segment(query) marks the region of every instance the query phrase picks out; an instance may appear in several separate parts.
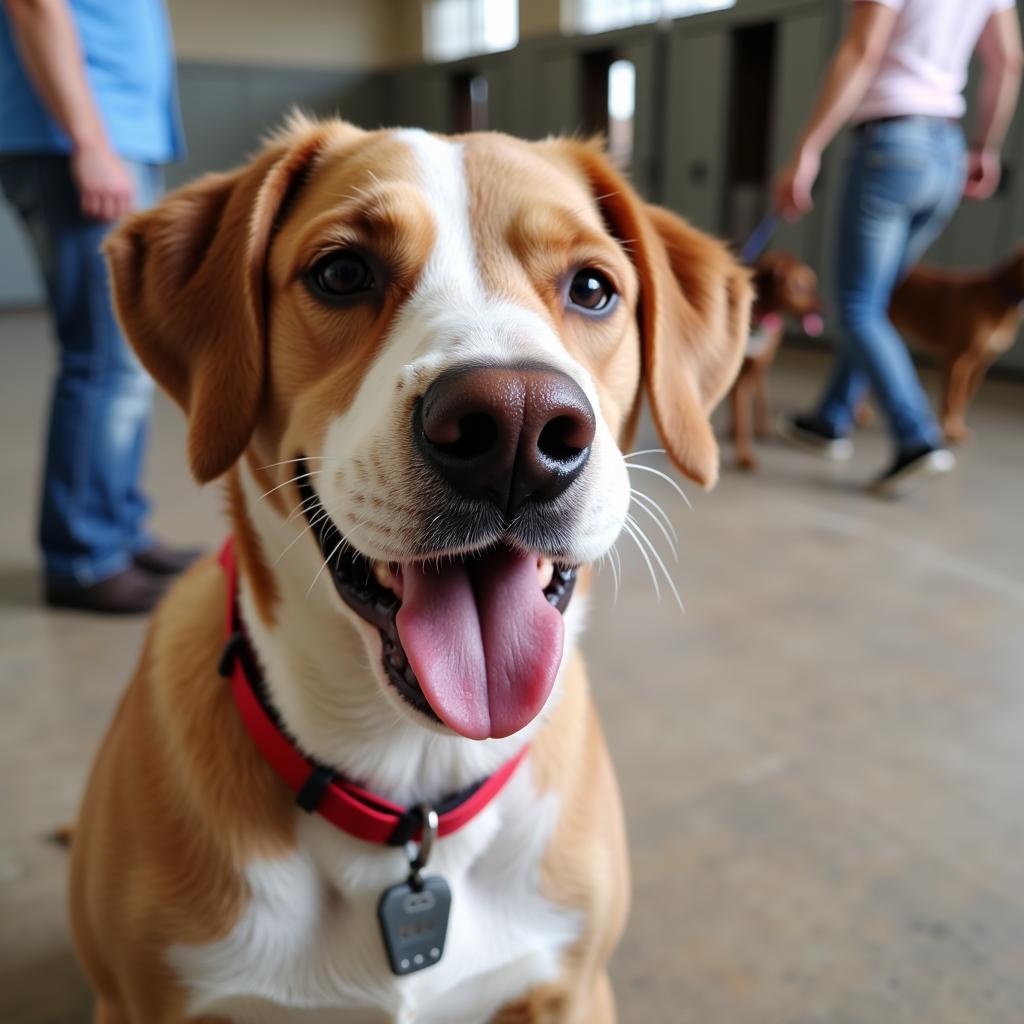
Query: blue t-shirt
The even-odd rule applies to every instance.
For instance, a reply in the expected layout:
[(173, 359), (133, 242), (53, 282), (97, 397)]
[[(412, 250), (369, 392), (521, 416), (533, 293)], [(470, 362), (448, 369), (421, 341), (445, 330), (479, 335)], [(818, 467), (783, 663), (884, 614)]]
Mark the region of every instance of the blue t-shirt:
[[(67, 0), (79, 35), (88, 80), (112, 145), (123, 158), (151, 163), (164, 163), (185, 155), (177, 101), (174, 61), (170, 30), (162, 0)], [(0, 4), (0, 153), (14, 154), (70, 152), (70, 140), (46, 110), (25, 71), (15, 45), (8, 17)]]

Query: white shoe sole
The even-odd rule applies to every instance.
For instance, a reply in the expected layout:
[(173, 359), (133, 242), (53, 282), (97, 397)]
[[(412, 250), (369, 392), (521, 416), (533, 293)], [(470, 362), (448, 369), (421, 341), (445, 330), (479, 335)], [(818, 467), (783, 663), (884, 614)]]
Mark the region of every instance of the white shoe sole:
[(854, 450), (853, 442), (847, 438), (825, 439), (801, 431), (792, 424), (787, 416), (781, 416), (776, 425), (778, 435), (790, 445), (803, 451), (831, 461), (847, 461), (853, 456)]
[(953, 453), (947, 449), (938, 448), (906, 466), (898, 472), (872, 482), (869, 486), (869, 492), (882, 496), (891, 496), (897, 493), (904, 493), (910, 489), (911, 484), (933, 477), (949, 474), (955, 468), (956, 459)]

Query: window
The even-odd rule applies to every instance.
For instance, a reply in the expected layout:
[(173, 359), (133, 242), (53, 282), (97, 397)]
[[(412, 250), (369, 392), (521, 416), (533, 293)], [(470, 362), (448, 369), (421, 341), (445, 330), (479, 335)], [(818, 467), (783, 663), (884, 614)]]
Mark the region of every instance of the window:
[(733, 7), (737, 0), (564, 0), (563, 29), (568, 32), (596, 33), (638, 24), (650, 23), (665, 18), (678, 18)]
[(473, 55), (510, 49), (518, 43), (518, 0), (428, 0), (424, 8), (424, 50), (428, 60), (440, 62), (454, 60)]
[(489, 90), (487, 77), (471, 72), (454, 75), (452, 82), (452, 89), (454, 105), (453, 114), (453, 128), (456, 133), (488, 130), (488, 98)]
[(616, 50), (602, 49), (581, 54), (581, 71), (582, 103), (580, 129), (585, 134), (606, 136), (608, 154), (615, 165), (628, 171), (633, 157), (634, 122), (636, 103), (636, 69), (634, 63)]
[(608, 70), (608, 152), (614, 163), (621, 168), (628, 169), (632, 159), (634, 135), (634, 121), (636, 94), (636, 75), (635, 66), (630, 60), (619, 58), (611, 63)]

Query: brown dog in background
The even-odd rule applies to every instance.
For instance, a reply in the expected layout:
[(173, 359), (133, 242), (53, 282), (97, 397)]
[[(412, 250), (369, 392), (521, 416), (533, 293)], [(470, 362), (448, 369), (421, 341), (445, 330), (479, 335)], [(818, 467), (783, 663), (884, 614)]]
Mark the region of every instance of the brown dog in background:
[(821, 304), (815, 271), (791, 254), (783, 251), (773, 251), (763, 255), (754, 266), (754, 284), (756, 295), (747, 347), (740, 371), (730, 396), (732, 421), (731, 434), (740, 467), (751, 471), (758, 466), (753, 447), (754, 436), (763, 437), (771, 433), (766, 396), (766, 377), (783, 337), (786, 317), (799, 319), (806, 333), (816, 337), (821, 331)]
[(1024, 300), (1024, 245), (1020, 245), (1010, 259), (989, 270), (977, 271), (948, 270), (926, 266), (916, 267), (894, 292), (890, 308), (891, 321), (900, 333), (915, 340), (939, 358), (943, 377), (940, 419), (947, 442), (954, 443), (965, 441), (971, 435), (965, 424), (966, 411), (988, 369), (996, 358), (1012, 346), (1021, 320), (1021, 305)]

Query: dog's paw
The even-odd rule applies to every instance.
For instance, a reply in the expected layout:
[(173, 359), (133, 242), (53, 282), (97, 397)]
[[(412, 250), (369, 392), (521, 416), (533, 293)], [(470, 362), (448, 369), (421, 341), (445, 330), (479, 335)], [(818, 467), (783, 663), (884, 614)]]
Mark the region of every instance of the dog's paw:
[(973, 432), (961, 421), (958, 422), (948, 421), (943, 424), (943, 430), (946, 442), (951, 445), (957, 445), (964, 444), (971, 440), (973, 436)]

